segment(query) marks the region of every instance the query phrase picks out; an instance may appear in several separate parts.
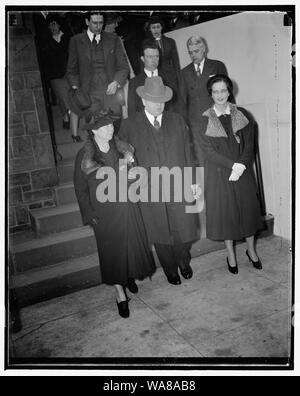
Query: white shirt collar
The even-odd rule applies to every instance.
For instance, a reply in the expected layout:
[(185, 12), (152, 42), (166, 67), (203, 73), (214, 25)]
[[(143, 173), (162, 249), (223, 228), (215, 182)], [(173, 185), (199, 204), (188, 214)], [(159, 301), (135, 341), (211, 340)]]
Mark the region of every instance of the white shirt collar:
[[(204, 62), (205, 62), (205, 58), (202, 58), (204, 59), (200, 62), (200, 66), (201, 74), (203, 72)], [(195, 72), (196, 70), (197, 72), (198, 64), (194, 63)]]
[[(154, 126), (154, 123), (155, 117), (151, 114), (145, 109), (145, 113), (150, 123)], [(162, 119), (162, 114), (158, 115), (160, 116), (156, 116), (158, 117), (156, 118), (160, 125), (161, 127)]]
[(152, 76), (152, 72), (144, 68), (144, 71), (148, 78), (149, 77), (158, 76), (158, 69), (156, 69), (153, 71), (153, 75)]
[(216, 107), (215, 104), (213, 107), (215, 112), (217, 116), (218, 117), (222, 115), (223, 114), (231, 115), (230, 114), (230, 108), (228, 103), (224, 113), (220, 112)]
[[(91, 42), (93, 41), (94, 33), (92, 33), (89, 29), (88, 27), (87, 32), (88, 36)], [(101, 39), (101, 34), (97, 34), (96, 36), (96, 40), (98, 44)]]

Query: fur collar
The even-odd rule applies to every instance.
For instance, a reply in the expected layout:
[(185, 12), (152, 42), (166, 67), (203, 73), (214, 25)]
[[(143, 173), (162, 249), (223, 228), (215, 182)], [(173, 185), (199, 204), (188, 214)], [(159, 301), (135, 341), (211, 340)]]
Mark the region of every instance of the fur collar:
[[(201, 115), (208, 117), (208, 123), (207, 128), (205, 134), (211, 137), (228, 137), (223, 127), (221, 122), (217, 116), (213, 108), (210, 108)], [(238, 143), (240, 143), (240, 139), (236, 132), (242, 129), (247, 125), (248, 125), (249, 121), (241, 111), (237, 109), (237, 106), (231, 103), (229, 103), (231, 117), (232, 123), (232, 127), (234, 136)]]
[[(93, 137), (89, 135), (83, 148), (84, 149), (84, 153), (81, 164), (81, 169), (87, 176), (100, 168), (100, 167), (105, 166), (105, 162), (104, 162), (102, 154), (98, 146)], [(114, 136), (110, 143), (111, 149), (115, 149), (119, 154), (119, 156), (124, 155), (129, 152), (132, 154), (134, 153), (134, 148), (129, 144), (121, 140), (116, 136)]]

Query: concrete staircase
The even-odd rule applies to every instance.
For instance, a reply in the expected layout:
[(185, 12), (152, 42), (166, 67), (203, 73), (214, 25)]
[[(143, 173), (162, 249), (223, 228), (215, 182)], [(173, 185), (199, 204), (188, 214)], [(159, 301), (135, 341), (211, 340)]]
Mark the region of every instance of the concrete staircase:
[[(59, 153), (64, 158), (58, 162), (57, 169), (59, 177), (59, 185), (55, 188), (57, 207), (31, 210), (30, 215), (32, 227), (32, 231), (10, 236), (9, 246), (13, 259), (12, 276), (10, 280), (10, 287), (14, 288), (21, 306), (27, 305), (86, 287), (92, 286), (101, 283), (98, 255), (93, 230), (87, 226), (83, 226), (79, 209), (75, 194), (73, 183), (74, 160), (76, 155), (84, 143), (73, 143), (71, 139), (71, 132), (63, 130), (56, 124), (56, 139)], [(85, 132), (80, 132), (81, 137), (85, 140)], [(60, 117), (56, 116), (54, 121), (61, 122)]]
[[(64, 159), (58, 163), (59, 185), (55, 188), (56, 192), (57, 206), (52, 208), (35, 209), (30, 212), (32, 227), (32, 231), (10, 236), (9, 248), (12, 253), (13, 261), (12, 275), (10, 279), (9, 287), (15, 290), (20, 306), (26, 306), (40, 301), (58, 296), (101, 283), (101, 278), (99, 266), (99, 262), (93, 230), (87, 226), (82, 226), (81, 217), (74, 190), (73, 179), (74, 161), (76, 154), (82, 145), (71, 141), (71, 132), (57, 129), (56, 136), (59, 151)], [(204, 238), (193, 245), (192, 252), (193, 257), (213, 251), (224, 248), (223, 243), (210, 241)], [(267, 223), (268, 228), (261, 236), (273, 234), (273, 218), (268, 218)], [(85, 132), (81, 132), (81, 136), (85, 140)]]

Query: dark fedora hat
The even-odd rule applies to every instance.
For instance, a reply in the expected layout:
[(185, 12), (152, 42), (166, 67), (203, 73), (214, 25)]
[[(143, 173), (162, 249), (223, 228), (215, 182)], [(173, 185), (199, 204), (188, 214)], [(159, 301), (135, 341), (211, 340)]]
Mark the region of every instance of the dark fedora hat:
[(136, 91), (139, 96), (143, 99), (156, 103), (163, 103), (168, 101), (173, 97), (173, 92), (171, 88), (165, 86), (160, 75), (155, 77), (147, 77), (145, 81), (144, 86), (137, 87)]
[(80, 88), (76, 89), (71, 88), (68, 93), (68, 102), (69, 108), (71, 111), (79, 116), (83, 116), (87, 114), (89, 111), (90, 107), (92, 103), (89, 94), (85, 92), (81, 89)]
[(121, 117), (120, 116), (115, 114), (114, 112), (109, 109), (110, 110), (100, 110), (88, 116), (88, 122), (87, 122), (80, 127), (81, 130), (92, 130), (97, 129), (103, 126), (112, 124), (117, 120)]

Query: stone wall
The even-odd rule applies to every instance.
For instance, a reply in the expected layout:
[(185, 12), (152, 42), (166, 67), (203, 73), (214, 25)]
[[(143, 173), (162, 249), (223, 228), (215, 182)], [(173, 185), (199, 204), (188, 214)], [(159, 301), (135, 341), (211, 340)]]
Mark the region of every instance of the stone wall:
[(30, 227), (29, 209), (55, 206), (55, 196), (53, 188), (58, 182), (58, 178), (54, 158), (44, 98), (36, 51), (33, 35), (29, 32), (19, 28), (9, 27), (8, 38), (9, 43), (8, 60), (8, 131), (9, 137), (8, 141), (9, 169), (9, 227), (11, 232), (21, 231)]

